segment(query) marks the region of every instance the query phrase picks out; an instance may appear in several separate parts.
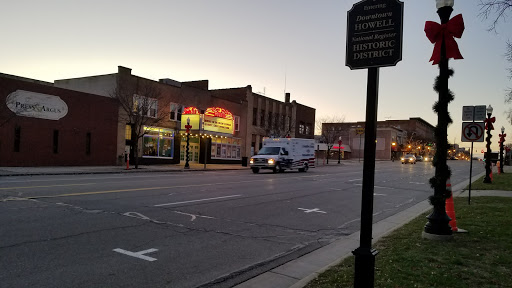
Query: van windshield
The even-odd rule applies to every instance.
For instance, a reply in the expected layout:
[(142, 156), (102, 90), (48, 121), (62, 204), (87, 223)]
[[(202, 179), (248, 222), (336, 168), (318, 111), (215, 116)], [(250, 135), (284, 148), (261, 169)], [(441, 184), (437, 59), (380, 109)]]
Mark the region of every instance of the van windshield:
[(259, 149), (258, 155), (278, 155), (280, 151), (280, 147), (263, 147), (260, 151)]

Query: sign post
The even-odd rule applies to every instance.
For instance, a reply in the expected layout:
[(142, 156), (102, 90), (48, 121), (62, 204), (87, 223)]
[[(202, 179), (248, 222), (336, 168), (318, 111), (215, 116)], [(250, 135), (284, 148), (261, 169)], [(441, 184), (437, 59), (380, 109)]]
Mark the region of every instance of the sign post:
[(478, 106), (463, 106), (462, 121), (473, 121), (471, 122), (463, 122), (461, 140), (463, 142), (471, 142), (470, 165), (469, 185), (468, 196), (468, 205), (470, 205), (471, 199), (472, 170), (473, 154), (474, 142), (484, 142), (484, 136), (485, 126), (484, 122), (474, 122), (477, 121), (484, 121), (486, 118), (486, 105), (480, 105)]
[(353, 5), (352, 9), (347, 14), (347, 32), (346, 65), (351, 69), (368, 69), (367, 96), (363, 174), (361, 213), (360, 247), (352, 252), (355, 256), (354, 288), (374, 288), (375, 257), (379, 252), (371, 247), (372, 238), (373, 204), (376, 146), (376, 133), (379, 75), (379, 67), (394, 66), (402, 59), (403, 2), (396, 0), (363, 0)]

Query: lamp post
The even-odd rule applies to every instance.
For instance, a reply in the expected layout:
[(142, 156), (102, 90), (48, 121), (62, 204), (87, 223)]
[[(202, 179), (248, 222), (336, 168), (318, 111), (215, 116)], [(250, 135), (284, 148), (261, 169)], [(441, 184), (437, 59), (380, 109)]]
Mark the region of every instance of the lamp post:
[(499, 135), (500, 139), (500, 173), (504, 173), (503, 167), (504, 165), (504, 159), (503, 155), (504, 149), (504, 145), (506, 134), (504, 134), (505, 129), (502, 125), (501, 130), (501, 134)]
[(190, 168), (189, 163), (189, 150), (190, 130), (192, 127), (190, 124), (190, 118), (187, 118), (187, 125), (185, 126), (187, 135), (186, 148), (186, 160), (184, 169), (188, 169)]
[(338, 156), (338, 164), (342, 163), (340, 162), (341, 158), (341, 147), (342, 143), (341, 136), (339, 136), (338, 145), (339, 150), (338, 153), (339, 151)]
[[(441, 44), (439, 64), (439, 75), (436, 80), (436, 84), (433, 88), (439, 93), (439, 99), (434, 108), (438, 115), (438, 124), (436, 128), (436, 156), (433, 165), (435, 168), (435, 176), (430, 179), (431, 184), (434, 189), (434, 195), (429, 197), (430, 202), (433, 207), (433, 211), (427, 217), (428, 221), (424, 227), (422, 237), (429, 239), (446, 240), (453, 238), (453, 233), (449, 223), (450, 219), (446, 213), (445, 202), (451, 192), (446, 189), (446, 185), (450, 174), (450, 171), (446, 161), (448, 145), (447, 136), (447, 129), (448, 125), (451, 121), (448, 111), (448, 104), (453, 100), (453, 96), (449, 90), (448, 80), (451, 75), (448, 65), (448, 61), (445, 41), (443, 36)], [(454, 0), (436, 0), (437, 13), (440, 17), (441, 25), (447, 25), (450, 19), (450, 16), (453, 10)]]
[(487, 144), (486, 145), (487, 150), (486, 153), (486, 163), (485, 167), (486, 171), (486, 174), (484, 178), (483, 183), (492, 183), (492, 181), (490, 177), (491, 171), (492, 173), (491, 162), (491, 137), (492, 139), (491, 131), (493, 128), (492, 122), (493, 118), (491, 118), (493, 110), (492, 106), (490, 104), (486, 109), (487, 115), (488, 117), (485, 122), (486, 122), (487, 135), (486, 140)]

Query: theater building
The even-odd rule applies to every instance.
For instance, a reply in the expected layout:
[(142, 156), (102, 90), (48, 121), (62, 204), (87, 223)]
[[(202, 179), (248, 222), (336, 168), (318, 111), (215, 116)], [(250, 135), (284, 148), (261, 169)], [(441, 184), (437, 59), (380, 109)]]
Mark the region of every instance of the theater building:
[[(127, 154), (132, 165), (136, 157), (138, 164), (185, 164), (188, 146), (189, 163), (222, 163), (247, 164), (247, 160), (260, 149), (264, 137), (284, 137), (313, 138), (313, 127), (315, 119), (315, 109), (291, 101), (288, 92), (283, 102), (252, 92), (252, 86), (237, 88), (210, 90), (208, 80), (181, 82), (166, 78), (157, 81), (133, 75), (131, 69), (119, 66), (117, 73), (76, 78), (56, 80), (52, 83), (1, 74), (2, 85), (0, 95), (6, 104), (2, 106), (2, 130), (0, 166), (87, 165), (124, 165)], [(35, 152), (29, 156), (25, 153)]]
[(116, 165), (117, 161), (116, 147), (117, 139), (117, 127), (118, 107), (114, 100), (96, 95), (54, 87), (52, 83), (34, 80), (0, 73), (0, 130), (0, 166), (38, 166), (101, 165)]

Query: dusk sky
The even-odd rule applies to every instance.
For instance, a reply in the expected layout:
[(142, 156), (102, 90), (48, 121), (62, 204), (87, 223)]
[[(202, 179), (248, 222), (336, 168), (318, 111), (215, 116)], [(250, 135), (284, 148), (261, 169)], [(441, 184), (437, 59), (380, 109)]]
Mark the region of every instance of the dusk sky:
[[(367, 70), (351, 70), (345, 66), (345, 54), (347, 11), (358, 1), (344, 0), (305, 1), (301, 0), (219, 0), (97, 1), (64, 1), (58, 0), (36, 1), (19, 0), (15, 1), (2, 1), (0, 72), (50, 82), (59, 79), (116, 73), (118, 66), (130, 67), (135, 75), (151, 79), (170, 78), (178, 81), (209, 80), (210, 89), (229, 88), (252, 85), (253, 91), (283, 101), (285, 89), (299, 103), (316, 108), (317, 119), (328, 117), (345, 117), (346, 122), (365, 121)], [(448, 106), (454, 122), (449, 128), (448, 140), (469, 148), (471, 143), (461, 143), (462, 106), (477, 105), (492, 105), (496, 119), (492, 150), (498, 150), (497, 140), (500, 128), (505, 127), (509, 143), (512, 136), (512, 127), (503, 113), (512, 107), (504, 104), (505, 90), (512, 86), (507, 70), (512, 65), (505, 58), (506, 40), (512, 40), (511, 14), (507, 22), (500, 22), (497, 32), (487, 32), (490, 22), (479, 17), (480, 8), (477, 0), (455, 0), (453, 16), (462, 13), (466, 28), (462, 38), (457, 40), (464, 59), (449, 61), (456, 74), (450, 80), (450, 88), (455, 94), (455, 100)], [(437, 115), (431, 109), (438, 96), (432, 88), (439, 69), (428, 62), (434, 48), (422, 31), (426, 20), (439, 22), (434, 0), (404, 0), (403, 59), (395, 67), (380, 68), (380, 80), (378, 120), (420, 117), (437, 126)], [(475, 144), (476, 156), (486, 146), (483, 142)]]

